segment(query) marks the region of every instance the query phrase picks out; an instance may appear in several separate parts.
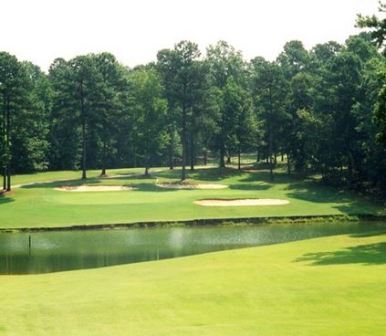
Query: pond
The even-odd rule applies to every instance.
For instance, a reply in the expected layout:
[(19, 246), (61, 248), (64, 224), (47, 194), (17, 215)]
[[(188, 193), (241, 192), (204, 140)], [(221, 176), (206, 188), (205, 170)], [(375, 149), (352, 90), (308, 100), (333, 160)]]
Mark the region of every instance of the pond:
[(163, 227), (147, 229), (140, 228), (113, 230), (60, 231), (54, 232), (19, 233), (0, 233), (0, 274), (23, 274), (42, 273), (101, 267), (185, 256), (216, 251), (286, 242), (324, 236), (343, 234), (358, 234), (386, 230), (386, 223), (310, 223), (306, 224), (231, 225), (204, 227)]

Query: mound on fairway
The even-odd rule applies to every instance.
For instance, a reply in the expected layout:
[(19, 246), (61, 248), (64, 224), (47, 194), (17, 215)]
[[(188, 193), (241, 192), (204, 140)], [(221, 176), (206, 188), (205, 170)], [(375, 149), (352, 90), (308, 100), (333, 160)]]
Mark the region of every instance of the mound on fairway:
[(161, 188), (178, 189), (197, 189), (201, 190), (210, 189), (224, 189), (228, 187), (227, 185), (219, 184), (208, 183), (202, 184), (179, 183), (160, 183), (156, 185)]
[(125, 186), (97, 186), (83, 185), (81, 186), (63, 186), (56, 188), (55, 189), (55, 190), (71, 192), (95, 192), (112, 191), (116, 191), (133, 190), (136, 188)]
[(289, 204), (289, 200), (275, 199), (205, 199), (199, 200), (194, 202), (195, 204), (203, 206), (216, 206), (220, 207), (233, 206), (257, 206), (278, 205), (282, 205)]

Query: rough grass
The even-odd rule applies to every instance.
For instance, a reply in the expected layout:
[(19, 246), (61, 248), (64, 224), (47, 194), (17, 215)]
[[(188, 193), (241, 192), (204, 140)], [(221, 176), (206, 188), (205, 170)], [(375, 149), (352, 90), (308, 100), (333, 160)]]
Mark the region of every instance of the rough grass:
[(199, 335), (216, 336), (314, 335), (318, 336), (361, 335), (382, 336), (386, 334), (386, 234), (372, 234), (365, 236), (337, 236), (269, 246), (236, 250), (168, 260), (89, 270), (26, 276), (0, 276), (1, 313), (0, 318), (0, 335), (15, 336), (23, 335), (38, 336), (86, 335), (175, 336)]
[[(33, 185), (26, 185), (16, 189), (11, 193), (0, 196), (0, 228), (45, 227), (98, 224), (128, 223), (141, 221), (182, 220), (202, 218), (224, 218), (270, 216), (334, 215), (339, 214), (360, 214), (367, 213), (378, 214), (385, 213), (384, 207), (353, 194), (324, 186), (312, 180), (291, 178), (279, 169), (272, 183), (269, 179), (269, 172), (263, 169), (238, 171), (230, 168), (221, 171), (217, 168), (201, 169), (189, 173), (189, 180), (193, 183), (218, 183), (228, 185), (228, 189), (214, 190), (176, 190), (157, 187), (156, 183), (168, 183), (178, 181), (180, 170), (165, 170), (154, 174), (148, 178), (138, 176), (103, 179), (98, 177), (99, 171), (89, 171), (89, 179), (85, 182), (78, 179), (79, 172), (68, 171), (62, 172), (51, 172), (17, 176), (13, 179), (15, 184), (39, 182)], [(261, 198), (290, 200), (288, 205), (257, 207), (253, 206), (243, 207), (203, 207), (192, 202), (206, 198)], [(68, 193), (54, 190), (55, 187), (66, 185), (74, 186), (84, 184), (95, 185), (125, 185), (137, 188), (132, 191)], [(107, 172), (111, 174), (139, 174), (144, 169), (121, 169)]]

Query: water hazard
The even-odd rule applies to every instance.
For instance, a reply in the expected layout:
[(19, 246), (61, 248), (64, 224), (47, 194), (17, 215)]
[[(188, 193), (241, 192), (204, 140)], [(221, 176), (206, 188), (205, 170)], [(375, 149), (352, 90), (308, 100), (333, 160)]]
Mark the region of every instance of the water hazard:
[(343, 234), (360, 234), (386, 230), (386, 223), (320, 223), (316, 224), (277, 224), (255, 225), (216, 226), (208, 227), (171, 227), (144, 229), (134, 229), (87, 231), (70, 231), (23, 233), (0, 233), (0, 274), (19, 274), (42, 273), (101, 267), (185, 256), (216, 251), (286, 242), (324, 236)]

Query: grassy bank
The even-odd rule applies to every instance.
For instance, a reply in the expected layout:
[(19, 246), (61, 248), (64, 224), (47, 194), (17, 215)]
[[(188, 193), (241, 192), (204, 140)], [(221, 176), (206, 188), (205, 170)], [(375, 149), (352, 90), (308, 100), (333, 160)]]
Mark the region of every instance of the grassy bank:
[[(189, 174), (190, 183), (215, 183), (227, 185), (227, 189), (213, 190), (177, 190), (158, 187), (157, 183), (178, 181), (179, 171), (166, 170), (154, 173), (149, 179), (136, 175), (143, 170), (137, 169), (130, 169), (110, 171), (109, 175), (122, 175), (108, 179), (98, 178), (99, 171), (91, 171), (86, 182), (74, 178), (78, 172), (53, 172), (19, 176), (14, 177), (14, 184), (38, 182), (32, 185), (25, 185), (15, 189), (12, 193), (0, 196), (0, 228), (45, 227), (102, 224), (112, 224), (154, 221), (174, 221), (195, 219), (288, 216), (312, 216), (370, 214), (386, 214), (383, 206), (369, 201), (357, 195), (324, 186), (312, 180), (306, 180), (289, 177), (283, 172), (277, 170), (275, 179), (272, 183), (266, 170), (258, 170), (238, 171), (234, 169), (227, 169), (221, 172), (217, 168), (201, 169)], [(272, 206), (219, 207), (205, 207), (192, 203), (203, 198), (264, 198), (285, 199), (289, 201), (288, 205)], [(55, 187), (66, 185), (74, 186), (83, 184), (94, 185), (130, 185), (136, 190), (107, 192), (71, 192), (57, 191)], [(132, 176), (121, 176), (126, 174), (135, 174)]]
[(27, 276), (0, 276), (0, 295), (3, 299), (0, 317), (0, 335), (90, 335), (222, 335), (329, 335), (384, 335), (386, 330), (386, 246), (386, 236), (383, 232), (359, 236), (337, 236), (269, 246), (229, 251), (175, 259), (90, 270)]

